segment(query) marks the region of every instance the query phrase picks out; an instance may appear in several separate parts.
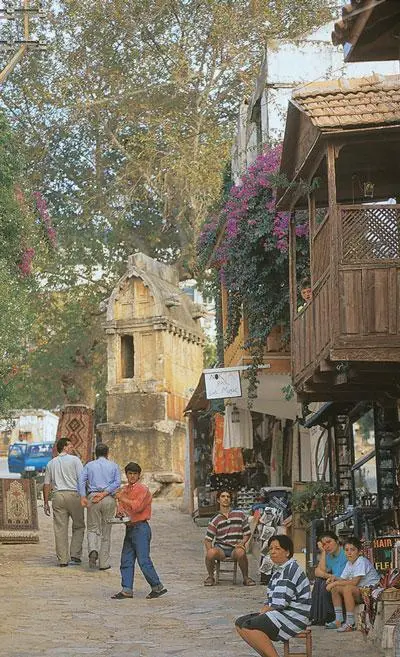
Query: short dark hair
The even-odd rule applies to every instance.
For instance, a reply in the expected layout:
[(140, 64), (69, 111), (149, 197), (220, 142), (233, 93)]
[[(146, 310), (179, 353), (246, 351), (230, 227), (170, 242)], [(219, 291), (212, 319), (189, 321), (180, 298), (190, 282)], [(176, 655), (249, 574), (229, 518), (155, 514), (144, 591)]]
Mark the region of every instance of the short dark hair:
[(344, 542), (344, 546), (346, 546), (348, 544), (352, 545), (357, 548), (357, 550), (361, 551), (362, 549), (362, 545), (361, 540), (354, 536), (349, 536)]
[(141, 474), (142, 469), (141, 468), (136, 462), (129, 462), (125, 467), (125, 474), (129, 473), (128, 472)]
[(268, 547), (271, 547), (270, 546), (273, 541), (277, 541), (282, 549), (288, 550), (290, 559), (293, 555), (294, 551), (294, 547), (292, 539), (288, 536), (286, 535), (280, 534), (278, 535), (272, 535), (268, 541)]
[(56, 446), (57, 452), (60, 454), (64, 449), (66, 445), (72, 442), (70, 438), (66, 437), (62, 437), (57, 441)]
[(232, 492), (226, 489), (222, 489), (217, 492), (216, 497), (216, 498), (219, 503), (220, 496), (224, 493), (228, 493), (230, 497), (230, 501), (232, 502), (233, 498)]
[(334, 540), (338, 543), (340, 543), (339, 537), (338, 537), (336, 533), (330, 530), (326, 530), (326, 531), (321, 532), (317, 540), (320, 541), (324, 538), (330, 538)]
[(97, 458), (102, 457), (107, 457), (109, 452), (109, 446), (103, 443), (99, 443), (98, 445), (97, 443), (95, 450), (95, 454)]
[(300, 289), (304, 289), (312, 287), (311, 286), (311, 280), (309, 277), (305, 277), (301, 280), (300, 285)]

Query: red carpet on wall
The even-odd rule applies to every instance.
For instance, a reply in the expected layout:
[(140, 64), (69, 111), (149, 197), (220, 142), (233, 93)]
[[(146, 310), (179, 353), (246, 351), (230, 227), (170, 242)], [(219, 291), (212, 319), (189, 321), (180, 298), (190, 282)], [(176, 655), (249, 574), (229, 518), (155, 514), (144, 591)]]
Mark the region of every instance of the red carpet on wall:
[(82, 405), (67, 405), (62, 409), (58, 425), (56, 440), (63, 437), (67, 437), (71, 439), (77, 456), (81, 459), (84, 464), (92, 458), (94, 443), (94, 412), (92, 408)]
[(0, 479), (0, 543), (35, 543), (39, 542), (36, 486), (35, 482), (31, 479), (10, 479)]

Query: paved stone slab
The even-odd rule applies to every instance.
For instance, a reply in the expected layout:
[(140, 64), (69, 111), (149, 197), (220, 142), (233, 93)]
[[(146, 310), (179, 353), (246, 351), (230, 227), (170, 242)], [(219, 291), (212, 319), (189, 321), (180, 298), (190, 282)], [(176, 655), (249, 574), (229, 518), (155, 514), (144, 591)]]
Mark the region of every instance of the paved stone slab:
[[(204, 528), (197, 528), (189, 517), (163, 501), (154, 501), (153, 536), (153, 560), (169, 593), (157, 600), (145, 600), (149, 587), (138, 570), (136, 591), (132, 600), (113, 601), (109, 597), (120, 588), (118, 563), (125, 528), (113, 526), (112, 570), (103, 572), (89, 570), (85, 545), (84, 563), (81, 567), (57, 568), (54, 552), (52, 523), (40, 507), (40, 543), (36, 545), (0, 546), (0, 594), (1, 598), (0, 657), (75, 657), (95, 655), (101, 657), (249, 657), (256, 655), (236, 635), (233, 625), (235, 617), (260, 608), (264, 598), (264, 586), (244, 587), (240, 584), (233, 586), (229, 578), (223, 579), (218, 587), (203, 587), (205, 574), (203, 551)], [(377, 651), (359, 632), (343, 635), (320, 628), (313, 628), (314, 646), (313, 657), (379, 657)], [(251, 575), (257, 579), (257, 563), (251, 562)]]

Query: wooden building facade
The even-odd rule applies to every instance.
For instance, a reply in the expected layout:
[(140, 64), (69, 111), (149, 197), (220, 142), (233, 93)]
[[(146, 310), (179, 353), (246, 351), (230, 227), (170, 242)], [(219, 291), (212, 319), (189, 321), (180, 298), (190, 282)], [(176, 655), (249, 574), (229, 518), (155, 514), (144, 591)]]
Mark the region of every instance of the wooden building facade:
[[(295, 92), (289, 106), (281, 169), (291, 183), (280, 198), (279, 209), (291, 212), (290, 254), (292, 377), (299, 399), (303, 401), (340, 401), (399, 397), (400, 369), (400, 206), (397, 202), (400, 159), (400, 80), (398, 76), (372, 77), (309, 84)], [(299, 285), (296, 276), (296, 228), (298, 209), (308, 212), (310, 243), (310, 272), (312, 299), (299, 308)]]

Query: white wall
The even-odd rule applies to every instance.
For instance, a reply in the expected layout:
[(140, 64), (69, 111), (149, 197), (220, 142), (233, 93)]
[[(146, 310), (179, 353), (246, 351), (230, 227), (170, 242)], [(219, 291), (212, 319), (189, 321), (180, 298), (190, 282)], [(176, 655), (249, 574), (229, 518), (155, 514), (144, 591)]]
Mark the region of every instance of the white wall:
[(55, 442), (58, 423), (58, 416), (49, 411), (41, 410), (15, 411), (13, 414), (12, 424), (7, 420), (0, 420), (0, 431), (4, 431), (11, 428), (11, 432), (10, 443), (19, 441), (19, 432), (28, 432), (32, 433), (31, 442)]
[(374, 73), (390, 75), (399, 73), (399, 62), (388, 62), (344, 63), (343, 49), (332, 45), (331, 40), (332, 22), (295, 43), (279, 41), (270, 42), (255, 85), (255, 91), (249, 102), (242, 102), (240, 106), (236, 136), (232, 151), (232, 165), (235, 183), (256, 157), (262, 144), (256, 139), (257, 125), (251, 119), (256, 103), (261, 103), (261, 125), (262, 143), (278, 141), (283, 138), (288, 103), (293, 89), (303, 83), (326, 79), (349, 78), (368, 76)]

